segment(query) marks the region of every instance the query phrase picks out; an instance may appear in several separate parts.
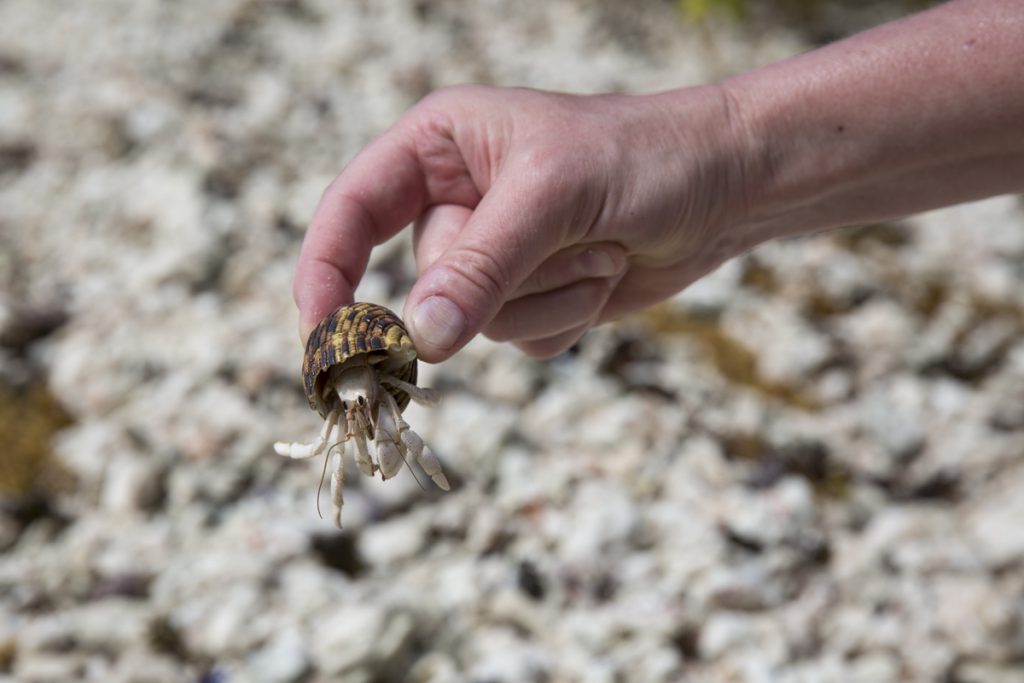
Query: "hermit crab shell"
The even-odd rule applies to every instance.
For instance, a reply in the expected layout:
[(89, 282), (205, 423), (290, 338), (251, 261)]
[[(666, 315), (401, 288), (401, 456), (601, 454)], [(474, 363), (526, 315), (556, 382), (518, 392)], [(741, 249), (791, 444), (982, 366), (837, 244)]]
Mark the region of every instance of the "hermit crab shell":
[[(380, 305), (365, 303), (356, 303), (338, 308), (323, 318), (311, 333), (307, 341), (303, 366), (303, 379), (307, 398), (311, 407), (324, 417), (335, 407), (339, 399), (333, 391), (326, 391), (328, 380), (349, 367), (369, 366), (411, 384), (415, 384), (417, 375), (416, 351), (403, 322), (395, 313)], [(406, 392), (389, 385), (381, 388), (390, 392), (403, 411), (411, 399)]]

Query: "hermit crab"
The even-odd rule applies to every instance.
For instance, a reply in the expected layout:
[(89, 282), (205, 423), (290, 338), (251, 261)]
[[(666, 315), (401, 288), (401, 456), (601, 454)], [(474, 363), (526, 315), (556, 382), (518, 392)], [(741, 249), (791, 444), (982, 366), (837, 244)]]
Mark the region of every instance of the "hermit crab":
[(416, 386), (417, 354), (403, 322), (388, 308), (368, 303), (354, 303), (337, 309), (323, 318), (310, 334), (306, 346), (303, 367), (303, 380), (309, 405), (326, 419), (319, 435), (311, 444), (276, 442), (273, 447), (279, 455), (299, 459), (329, 454), (336, 446), (331, 481), (335, 525), (341, 527), (345, 454), (351, 450), (359, 470), (370, 477), (379, 472), (383, 481), (395, 476), (411, 456), (439, 488), (449, 490), (449, 484), (438, 459), (402, 417), (402, 412), (411, 400), (423, 405), (435, 405), (440, 398), (436, 391)]

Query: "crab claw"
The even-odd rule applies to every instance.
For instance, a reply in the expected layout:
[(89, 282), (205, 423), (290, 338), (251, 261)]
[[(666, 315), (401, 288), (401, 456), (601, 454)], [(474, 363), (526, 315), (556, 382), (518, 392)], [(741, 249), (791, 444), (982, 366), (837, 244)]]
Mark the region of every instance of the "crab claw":
[(401, 453), (397, 445), (389, 439), (375, 441), (377, 450), (378, 466), (382, 476), (382, 479), (386, 480), (394, 476), (399, 472), (404, 461)]
[(441, 490), (450, 490), (450, 485), (442, 469), (440, 461), (430, 449), (426, 447), (421, 437), (406, 426), (401, 433), (401, 440), (405, 448), (417, 461), (423, 470)]
[(382, 479), (386, 480), (396, 475), (405, 461), (396, 435), (400, 432), (389, 410), (378, 410), (377, 420), (374, 426), (374, 445), (377, 456), (377, 467), (381, 473)]
[(429, 475), (434, 483), (441, 489), (445, 491), (450, 491), (450, 485), (442, 469), (440, 461), (437, 457), (429, 448), (424, 446), (422, 450), (416, 457), (417, 461), (425, 473)]
[(425, 446), (421, 437), (406, 426), (400, 433), (400, 439), (405, 449), (414, 457), (419, 457)]

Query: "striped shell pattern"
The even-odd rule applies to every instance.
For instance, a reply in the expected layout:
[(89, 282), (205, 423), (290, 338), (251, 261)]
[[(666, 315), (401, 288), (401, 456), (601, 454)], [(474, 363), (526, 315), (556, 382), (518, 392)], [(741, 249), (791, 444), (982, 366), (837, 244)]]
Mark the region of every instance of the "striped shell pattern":
[[(417, 376), (417, 364), (415, 348), (402, 321), (394, 312), (380, 305), (365, 303), (354, 303), (339, 308), (324, 317), (311, 333), (307, 341), (303, 365), (303, 383), (310, 406), (325, 417), (332, 405), (323, 400), (324, 387), (329, 371), (338, 366), (369, 365), (380, 369), (405, 382), (415, 384)], [(404, 410), (411, 400), (408, 394), (397, 387), (389, 386), (385, 388), (393, 395), (400, 409)], [(337, 397), (331, 394), (330, 401), (337, 401)]]

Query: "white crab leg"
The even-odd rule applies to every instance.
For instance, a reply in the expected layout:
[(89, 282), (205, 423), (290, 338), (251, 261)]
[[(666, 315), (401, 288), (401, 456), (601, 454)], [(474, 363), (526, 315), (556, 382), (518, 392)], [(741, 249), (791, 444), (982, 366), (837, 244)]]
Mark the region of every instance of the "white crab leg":
[(440, 402), (441, 395), (438, 391), (428, 388), (420, 387), (384, 373), (380, 373), (379, 378), (380, 383), (395, 386), (408, 394), (412, 400), (421, 405), (427, 406), (434, 405)]
[(438, 487), (445, 491), (450, 490), (450, 485), (443, 472), (441, 464), (438, 458), (430, 449), (426, 447), (421, 437), (411, 429), (402, 416), (394, 397), (385, 392), (385, 399), (388, 404), (395, 423), (398, 427), (400, 440), (406, 452), (412, 455), (426, 474), (430, 477)]
[(355, 461), (360, 471), (364, 474), (372, 477), (377, 469), (377, 465), (373, 461), (370, 455), (366, 439), (362, 436), (358, 436), (355, 441), (356, 442)]
[(396, 399), (388, 392), (381, 392), (383, 399), (387, 406), (392, 419), (399, 433), (410, 429), (409, 425), (404, 419), (398, 406)]
[(339, 411), (334, 421), (330, 437), (327, 443), (330, 444), (338, 443), (343, 444), (348, 441), (347, 435), (343, 428), (341, 421), (341, 415)]
[(364, 474), (372, 477), (376, 471), (376, 467), (369, 453), (366, 441), (365, 432), (359, 429), (352, 415), (348, 415), (347, 423), (348, 427), (347, 437), (355, 441), (354, 458), (358, 468)]
[(404, 460), (395, 442), (388, 440), (376, 442), (378, 465), (383, 480), (389, 479), (395, 476), (400, 470)]
[(335, 454), (334, 467), (331, 479), (331, 484), (332, 498), (334, 510), (334, 523), (337, 528), (342, 528), (341, 515), (343, 503), (344, 463), (344, 449), (340, 452)]
[(388, 479), (396, 475), (404, 462), (396, 434), (398, 430), (389, 411), (379, 411), (377, 423), (375, 427), (375, 435), (374, 444), (376, 449), (378, 465), (384, 480)]
[(429, 447), (424, 446), (422, 451), (416, 456), (417, 462), (424, 471), (441, 490), (450, 491), (450, 485), (444, 473), (439, 459)]
[(273, 445), (275, 452), (283, 456), (295, 459), (302, 459), (314, 457), (323, 451), (327, 447), (331, 433), (338, 422), (338, 415), (336, 410), (330, 412), (327, 416), (318, 438), (312, 442), (307, 444), (297, 443), (277, 442)]

